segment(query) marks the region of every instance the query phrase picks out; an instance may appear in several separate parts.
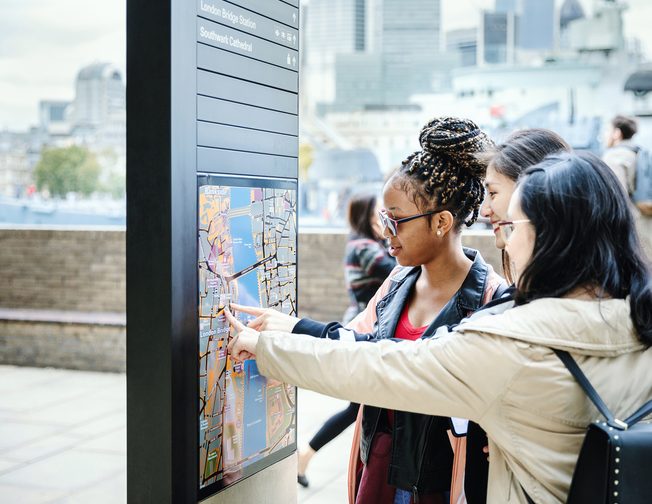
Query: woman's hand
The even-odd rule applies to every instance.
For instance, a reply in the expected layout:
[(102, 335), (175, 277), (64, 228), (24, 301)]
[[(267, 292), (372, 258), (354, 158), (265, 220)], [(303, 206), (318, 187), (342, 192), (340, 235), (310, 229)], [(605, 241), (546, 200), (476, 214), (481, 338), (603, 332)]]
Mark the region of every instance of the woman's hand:
[(235, 360), (241, 362), (248, 359), (255, 359), (255, 352), (259, 336), (259, 332), (247, 327), (234, 317), (227, 307), (224, 312), (227, 319), (235, 331), (235, 335), (231, 339), (228, 345), (228, 351)]
[(233, 303), (229, 305), (236, 311), (255, 316), (256, 318), (248, 323), (247, 327), (254, 329), (257, 331), (272, 330), (287, 332), (291, 332), (300, 319), (299, 318), (284, 314), (276, 310), (269, 308), (260, 308), (248, 306), (244, 306)]

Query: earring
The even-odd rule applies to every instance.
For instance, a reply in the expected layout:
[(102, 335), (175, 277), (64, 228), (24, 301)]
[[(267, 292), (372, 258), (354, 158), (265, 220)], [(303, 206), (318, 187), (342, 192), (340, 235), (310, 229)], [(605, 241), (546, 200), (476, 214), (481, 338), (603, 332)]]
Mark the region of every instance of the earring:
[(442, 233), (441, 230), (437, 230), (437, 236), (441, 236)]

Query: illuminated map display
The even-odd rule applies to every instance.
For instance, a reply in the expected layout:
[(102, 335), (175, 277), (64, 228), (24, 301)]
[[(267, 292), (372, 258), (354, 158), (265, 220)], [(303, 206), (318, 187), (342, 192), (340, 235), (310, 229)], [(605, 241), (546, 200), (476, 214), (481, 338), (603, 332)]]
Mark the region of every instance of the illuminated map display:
[[(254, 360), (238, 364), (232, 362), (226, 351), (230, 327), (223, 314), (224, 307), (231, 302), (252, 306), (272, 307), (285, 313), (296, 314), (296, 183), (288, 181), (200, 176), (199, 181), (198, 208), (199, 350), (199, 488), (203, 489), (214, 484), (225, 487), (285, 457), (296, 448), (296, 389), (292, 386), (261, 377)], [(246, 324), (247, 319), (236, 313)]]

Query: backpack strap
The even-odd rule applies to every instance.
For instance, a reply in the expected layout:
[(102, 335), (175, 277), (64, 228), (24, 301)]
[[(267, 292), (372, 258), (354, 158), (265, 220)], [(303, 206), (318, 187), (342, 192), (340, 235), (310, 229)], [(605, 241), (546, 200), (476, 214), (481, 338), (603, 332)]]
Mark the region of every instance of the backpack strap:
[(642, 406), (633, 414), (624, 421), (629, 425), (632, 425), (638, 422), (652, 413), (652, 399)]
[(575, 379), (588, 397), (607, 420), (609, 426), (622, 430), (627, 428), (628, 424), (620, 420), (616, 419), (602, 399), (589, 381), (576, 362), (568, 352), (556, 349), (552, 349)]
[(623, 422), (614, 416), (584, 374), (576, 362), (568, 352), (556, 349), (553, 350), (573, 376), (589, 398), (607, 420), (608, 425), (621, 430), (626, 429), (635, 424), (652, 413), (652, 400), (647, 402)]

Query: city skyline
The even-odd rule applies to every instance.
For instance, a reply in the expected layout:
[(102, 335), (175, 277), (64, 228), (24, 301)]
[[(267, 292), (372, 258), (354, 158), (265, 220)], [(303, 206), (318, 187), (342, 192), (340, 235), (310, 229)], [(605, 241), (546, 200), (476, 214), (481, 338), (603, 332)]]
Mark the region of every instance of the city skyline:
[[(0, 130), (23, 131), (38, 123), (38, 101), (43, 100), (72, 100), (75, 78), (81, 68), (93, 62), (109, 62), (115, 64), (125, 75), (125, 4), (116, 0), (108, 0), (90, 10), (82, 0), (33, 0), (26, 2), (19, 0), (6, 0), (3, 4), (3, 14), (0, 18), (0, 66), (3, 70), (0, 81)], [(453, 29), (471, 27), (476, 24), (481, 10), (494, 8), (495, 0), (442, 0), (442, 26), (444, 32)], [(652, 19), (652, 3), (645, 0), (628, 0), (629, 9), (624, 15), (626, 35), (641, 40), (645, 54), (649, 56), (652, 46), (652, 35), (647, 28), (647, 21)], [(580, 0), (587, 13), (591, 11), (594, 0)]]

